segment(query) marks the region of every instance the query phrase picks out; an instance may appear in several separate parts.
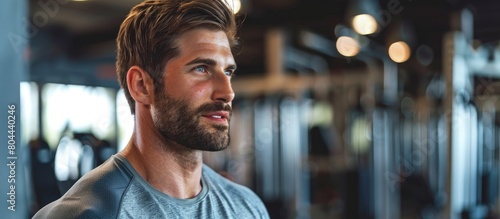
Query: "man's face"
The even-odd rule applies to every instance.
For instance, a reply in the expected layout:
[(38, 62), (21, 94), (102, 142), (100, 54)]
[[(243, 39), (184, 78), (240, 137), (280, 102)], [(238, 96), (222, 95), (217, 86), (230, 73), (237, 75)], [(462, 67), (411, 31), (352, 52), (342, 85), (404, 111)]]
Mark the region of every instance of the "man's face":
[(225, 32), (205, 29), (194, 29), (183, 34), (177, 41), (180, 54), (168, 61), (164, 76), (164, 89), (156, 92), (153, 108), (153, 119), (155, 126), (163, 137), (186, 147), (197, 150), (217, 151), (225, 149), (229, 144), (229, 122), (231, 114), (231, 105), (234, 95), (230, 82), (231, 77), (236, 67)]

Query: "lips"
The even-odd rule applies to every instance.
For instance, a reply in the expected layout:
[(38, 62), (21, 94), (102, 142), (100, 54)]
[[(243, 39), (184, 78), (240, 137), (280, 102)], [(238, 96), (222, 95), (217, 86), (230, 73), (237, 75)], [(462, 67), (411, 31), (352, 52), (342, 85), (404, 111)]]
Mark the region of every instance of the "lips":
[(213, 121), (220, 122), (227, 122), (230, 115), (231, 114), (227, 111), (214, 111), (216, 112), (211, 112), (203, 114), (202, 117), (204, 117)]

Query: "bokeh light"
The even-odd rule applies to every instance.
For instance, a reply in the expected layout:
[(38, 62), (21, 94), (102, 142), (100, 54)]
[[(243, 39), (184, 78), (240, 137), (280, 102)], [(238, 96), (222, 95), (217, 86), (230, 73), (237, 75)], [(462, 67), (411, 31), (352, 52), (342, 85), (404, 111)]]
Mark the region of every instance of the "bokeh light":
[(367, 35), (375, 33), (377, 31), (378, 27), (377, 23), (374, 17), (368, 14), (361, 14), (354, 17), (352, 23), (353, 29), (358, 33), (362, 35)]
[(341, 55), (348, 57), (352, 57), (358, 54), (359, 52), (359, 44), (354, 38), (346, 36), (342, 36), (338, 38), (336, 44), (337, 49)]
[(388, 52), (390, 57), (394, 62), (398, 63), (402, 63), (406, 61), (410, 58), (410, 52), (411, 54), (410, 48), (407, 43), (406, 43), (402, 41), (398, 41), (390, 45)]

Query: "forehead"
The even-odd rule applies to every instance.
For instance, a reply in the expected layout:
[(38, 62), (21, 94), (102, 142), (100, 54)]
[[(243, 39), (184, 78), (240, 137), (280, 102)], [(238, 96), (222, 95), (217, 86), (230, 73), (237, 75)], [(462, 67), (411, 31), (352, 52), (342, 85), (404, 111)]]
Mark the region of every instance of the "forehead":
[(185, 50), (202, 50), (206, 49), (225, 50), (229, 50), (230, 52), (230, 47), (229, 42), (227, 36), (224, 31), (218, 30), (213, 30), (202, 28), (198, 28), (196, 29), (190, 30), (180, 35), (180, 36), (177, 42), (181, 50), (181, 52)]

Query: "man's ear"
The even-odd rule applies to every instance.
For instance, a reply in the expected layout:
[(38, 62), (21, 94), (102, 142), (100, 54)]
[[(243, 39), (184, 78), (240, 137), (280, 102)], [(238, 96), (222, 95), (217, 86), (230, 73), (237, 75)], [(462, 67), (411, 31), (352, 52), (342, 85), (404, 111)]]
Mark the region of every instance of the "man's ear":
[(137, 103), (142, 104), (149, 105), (153, 103), (154, 99), (154, 84), (152, 79), (150, 75), (143, 69), (138, 66), (132, 66), (127, 73), (127, 83), (130, 94)]

